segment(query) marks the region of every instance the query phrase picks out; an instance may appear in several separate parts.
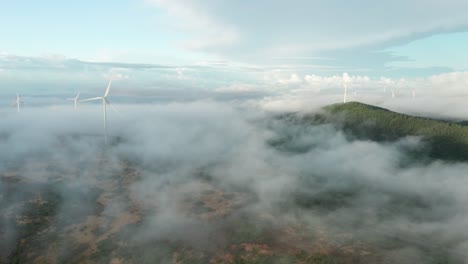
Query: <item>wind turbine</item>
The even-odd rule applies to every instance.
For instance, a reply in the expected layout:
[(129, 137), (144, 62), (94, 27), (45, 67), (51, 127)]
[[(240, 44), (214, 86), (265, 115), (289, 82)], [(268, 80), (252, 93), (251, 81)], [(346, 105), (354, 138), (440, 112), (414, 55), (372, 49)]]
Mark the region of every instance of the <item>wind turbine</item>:
[(79, 101), (78, 100), (78, 99), (80, 95), (80, 93), (78, 93), (76, 97), (72, 98), (67, 98), (67, 100), (72, 101), (74, 101), (74, 109), (77, 110), (77, 106)]
[(343, 80), (344, 90), (343, 103), (346, 103), (347, 97), (347, 83), (349, 80), (350, 79), (348, 73), (343, 73)]
[(343, 103), (346, 103), (347, 95), (347, 85), (348, 84), (344, 83), (344, 94)]
[(106, 109), (107, 103), (114, 111), (118, 112), (111, 104), (107, 98), (109, 93), (112, 81), (112, 79), (111, 79), (103, 96), (91, 98), (80, 101), (81, 102), (89, 101), (102, 100), (103, 108), (104, 126), (104, 130), (105, 142), (107, 145), (107, 107)]
[(17, 93), (16, 101), (15, 102), (17, 106), (17, 111), (19, 114), (20, 110), (20, 105), (23, 104), (23, 103), (20, 98), (19, 93)]
[(392, 98), (395, 98), (395, 93), (393, 89), (391, 90)]
[(383, 77), (381, 78), (381, 82), (383, 85), (383, 91), (385, 95), (387, 92), (387, 87), (391, 87), (393, 84), (392, 85), (392, 80), (388, 78)]

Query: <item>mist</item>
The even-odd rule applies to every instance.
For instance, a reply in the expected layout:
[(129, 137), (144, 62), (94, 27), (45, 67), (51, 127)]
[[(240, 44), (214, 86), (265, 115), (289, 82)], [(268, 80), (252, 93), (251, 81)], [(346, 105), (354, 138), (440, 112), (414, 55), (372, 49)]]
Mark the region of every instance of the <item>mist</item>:
[[(390, 144), (354, 139), (333, 125), (301, 123), (301, 113), (285, 115), (280, 111), (271, 111), (263, 103), (205, 100), (196, 100), (189, 102), (169, 102), (162, 104), (130, 104), (116, 105), (122, 114), (109, 112), (109, 145), (104, 144), (101, 107), (97, 105), (81, 105), (75, 113), (70, 106), (32, 107), (18, 114), (4, 112), (0, 126), (0, 237), (0, 256), (3, 261), (58, 261), (79, 262), (89, 257), (97, 262), (121, 260), (131, 255), (131, 262), (175, 263), (183, 255), (197, 256), (198, 252), (212, 260), (229, 262), (225, 254), (233, 250), (242, 251), (248, 242), (265, 251), (281, 248), (284, 252), (336, 252), (350, 263), (428, 263), (439, 256), (454, 262), (466, 262), (468, 245), (468, 179), (464, 177), (468, 164), (434, 160), (427, 162), (406, 162), (410, 151), (424, 148), (425, 143), (416, 137), (406, 137)], [(34, 205), (46, 211), (45, 215), (36, 210)], [(318, 107), (303, 112), (320, 111)]]

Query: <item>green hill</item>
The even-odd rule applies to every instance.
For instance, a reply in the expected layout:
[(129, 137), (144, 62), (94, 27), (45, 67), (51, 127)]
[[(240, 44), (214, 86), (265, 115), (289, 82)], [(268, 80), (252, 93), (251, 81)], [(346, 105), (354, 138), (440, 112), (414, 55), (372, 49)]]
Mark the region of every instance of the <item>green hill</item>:
[(392, 141), (407, 136), (421, 136), (424, 140), (429, 142), (429, 155), (434, 158), (453, 160), (468, 160), (468, 127), (452, 122), (440, 120), (418, 117), (393, 112), (386, 109), (356, 102), (351, 102), (344, 104), (336, 104), (325, 107), (325, 120), (341, 124), (345, 130), (360, 138), (367, 138), (378, 141)]
[(332, 123), (341, 127), (348, 133), (360, 139), (369, 139), (377, 141), (394, 141), (406, 136), (420, 136), (427, 142), (429, 156), (433, 158), (459, 161), (464, 160), (468, 160), (468, 126), (464, 126), (459, 123), (413, 116), (393, 112), (383, 108), (356, 102), (350, 102), (345, 104), (335, 104), (324, 107), (324, 112), (320, 114), (309, 115), (305, 117), (306, 120), (323, 123)]

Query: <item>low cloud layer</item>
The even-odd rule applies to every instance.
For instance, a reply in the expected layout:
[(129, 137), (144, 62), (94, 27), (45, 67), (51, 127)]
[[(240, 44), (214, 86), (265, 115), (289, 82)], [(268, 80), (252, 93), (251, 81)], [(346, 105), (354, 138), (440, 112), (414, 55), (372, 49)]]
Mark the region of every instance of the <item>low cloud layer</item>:
[[(339, 239), (332, 234), (350, 234), (350, 238), (372, 246), (375, 254), (385, 261), (404, 263), (427, 262), (437, 250), (454, 259), (467, 259), (468, 235), (466, 225), (468, 217), (466, 187), (468, 183), (464, 173), (468, 168), (468, 163), (447, 163), (440, 161), (404, 164), (408, 150), (423, 148), (418, 138), (405, 138), (392, 144), (353, 140), (331, 125), (310, 124), (297, 117), (281, 117), (250, 105), (209, 101), (155, 105), (120, 105), (122, 116), (109, 112), (109, 132), (111, 145), (103, 147), (101, 108), (97, 106), (81, 106), (76, 113), (68, 107), (40, 108), (18, 114), (5, 114), (0, 125), (0, 170), (2, 194), (0, 198), (3, 213), (0, 228), (4, 240), (1, 244), (4, 259), (18, 247), (17, 241), (28, 218), (21, 218), (39, 189), (52, 188), (61, 201), (54, 218), (48, 221), (59, 230), (66, 230), (92, 249), (94, 244), (81, 234), (96, 222), (104, 232), (100, 239), (123, 239), (132, 245), (148, 245), (157, 241), (167, 241), (210, 252), (217, 251), (242, 232), (234, 223), (254, 222), (258, 229), (277, 230), (293, 226), (304, 226), (312, 233), (326, 232), (329, 242)], [(218, 204), (211, 211), (194, 213), (194, 203), (201, 200), (206, 204)], [(399, 241), (391, 249), (383, 247), (390, 241)], [(126, 228), (124, 233), (112, 233), (120, 228)], [(82, 219), (80, 224), (73, 226), (73, 220)], [(231, 199), (216, 198), (218, 194)]]

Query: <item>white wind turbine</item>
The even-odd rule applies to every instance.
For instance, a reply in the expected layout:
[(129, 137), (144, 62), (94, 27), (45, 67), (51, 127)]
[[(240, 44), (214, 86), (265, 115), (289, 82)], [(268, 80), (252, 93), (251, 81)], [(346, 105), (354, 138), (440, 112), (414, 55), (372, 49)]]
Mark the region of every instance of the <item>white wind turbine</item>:
[(77, 110), (77, 107), (79, 100), (78, 101), (80, 94), (79, 92), (76, 97), (72, 98), (67, 98), (67, 100), (72, 101), (74, 101), (74, 109)]
[(343, 78), (344, 92), (343, 103), (346, 103), (347, 97), (347, 83), (349, 82), (350, 78), (348, 74), (349, 73), (343, 73)]
[(20, 105), (23, 104), (23, 103), (20, 98), (19, 93), (17, 93), (16, 101), (15, 102), (17, 107), (17, 111), (19, 114), (20, 110)]
[(392, 83), (391, 79), (382, 77), (381, 80), (381, 81), (383, 85), (384, 90), (384, 94), (388, 93), (387, 92), (387, 87), (392, 85)]
[(100, 97), (96, 97), (83, 100), (79, 101), (82, 102), (89, 101), (102, 100), (103, 108), (104, 126), (104, 130), (105, 142), (107, 145), (107, 112), (106, 114), (107, 109), (107, 107), (106, 109), (107, 103), (114, 111), (118, 112), (109, 101), (107, 98), (109, 93), (112, 81), (112, 79), (111, 79), (104, 94), (104, 96)]

